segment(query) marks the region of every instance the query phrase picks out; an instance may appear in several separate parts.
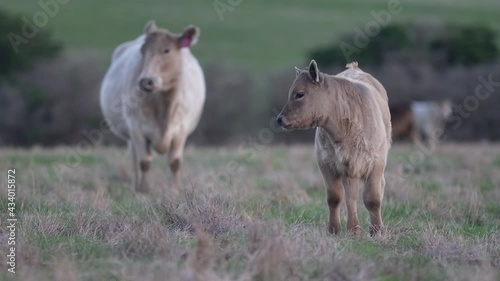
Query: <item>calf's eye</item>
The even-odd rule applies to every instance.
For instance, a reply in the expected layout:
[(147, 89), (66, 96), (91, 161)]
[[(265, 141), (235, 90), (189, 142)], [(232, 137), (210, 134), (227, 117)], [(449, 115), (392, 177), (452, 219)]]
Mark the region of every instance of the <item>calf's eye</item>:
[(299, 92), (297, 93), (296, 94), (296, 99), (302, 99), (304, 97), (304, 93), (303, 92)]
[(169, 49), (165, 49), (164, 52), (166, 54), (167, 54), (171, 51)]

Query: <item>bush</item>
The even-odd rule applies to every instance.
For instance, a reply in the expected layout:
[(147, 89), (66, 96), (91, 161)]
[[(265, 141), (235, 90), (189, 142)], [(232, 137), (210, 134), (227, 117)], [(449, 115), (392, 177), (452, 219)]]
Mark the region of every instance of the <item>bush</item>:
[[(343, 36), (341, 40), (335, 44), (311, 50), (308, 57), (314, 58), (319, 63), (327, 67), (334, 66), (344, 66), (350, 61), (359, 61), (365, 64), (380, 64), (384, 62), (384, 57), (387, 53), (397, 51), (408, 49), (411, 45), (409, 30), (405, 25), (390, 25), (381, 29), (380, 33), (376, 37), (368, 39), (370, 40), (366, 47), (361, 48), (356, 45), (354, 40), (356, 34), (350, 34)], [(344, 54), (344, 51), (353, 52), (350, 54)]]
[(1, 141), (5, 144), (22, 145), (40, 144), (44, 145), (65, 144), (72, 144), (84, 139), (83, 129), (99, 128), (99, 124), (102, 119), (99, 104), (99, 91), (100, 83), (104, 73), (102, 66), (103, 59), (99, 56), (94, 54), (73, 54), (61, 57), (55, 60), (39, 63), (31, 71), (13, 76), (11, 82), (5, 83), (0, 88), (0, 119), (4, 121), (0, 123), (0, 134), (4, 137)]
[(483, 63), (488, 63), (494, 61), (498, 56), (498, 49), (495, 43), (496, 41), (496, 34), (494, 30), (486, 26), (474, 25), (470, 26), (450, 25), (445, 28), (444, 33), (442, 33), (430, 43), (430, 50), (433, 52), (441, 52), (445, 54), (446, 62), (450, 65), (455, 65), (459, 64), (466, 65), (471, 65)]
[(252, 130), (255, 126), (256, 117), (254, 107), (255, 99), (253, 95), (253, 86), (251, 76), (246, 72), (223, 65), (217, 64), (211, 64), (204, 68), (207, 91), (206, 101), (200, 122), (192, 138), (194, 142), (212, 145), (222, 144), (231, 142), (236, 143)]
[[(444, 27), (440, 24), (412, 23), (398, 23), (382, 27), (378, 35), (369, 39), (369, 43), (363, 47), (357, 46), (354, 39), (360, 37), (360, 34), (346, 34), (333, 44), (312, 49), (308, 53), (308, 57), (316, 59), (318, 63), (324, 67), (337, 66), (343, 66), (349, 61), (358, 61), (364, 65), (381, 65), (387, 62), (398, 60), (407, 62), (430, 63), (438, 67), (445, 67), (462, 64), (466, 66), (493, 62), (498, 56), (498, 49), (495, 44), (497, 35), (491, 27), (476, 25), (463, 25), (453, 24)], [(343, 53), (347, 50), (348, 54)]]
[[(0, 9), (0, 30), (2, 34), (0, 37), (0, 62), (0, 82), (16, 72), (30, 69), (38, 60), (46, 58), (53, 58), (57, 56), (62, 49), (61, 44), (53, 40), (49, 31), (45, 29), (41, 30), (31, 39), (24, 38), (21, 32), (24, 25), (20, 15), (11, 15)], [(30, 41), (14, 47), (13, 42), (17, 42), (18, 40)]]

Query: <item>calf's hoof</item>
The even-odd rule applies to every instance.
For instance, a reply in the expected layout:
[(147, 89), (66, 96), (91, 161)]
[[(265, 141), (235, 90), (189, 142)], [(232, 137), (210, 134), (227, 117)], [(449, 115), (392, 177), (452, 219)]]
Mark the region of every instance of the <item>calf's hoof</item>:
[(351, 228), (350, 226), (348, 231), (350, 235), (355, 236), (359, 236), (360, 234), (360, 225), (356, 225), (352, 227)]
[(329, 225), (328, 227), (328, 231), (330, 234), (334, 234), (336, 235), (340, 233), (341, 231), (341, 226), (339, 225), (337, 226), (333, 225)]
[(374, 237), (375, 236), (379, 234), (379, 235), (383, 235), (385, 233), (385, 229), (383, 224), (381, 225), (376, 225), (378, 226), (371, 225), (370, 228), (370, 236)]

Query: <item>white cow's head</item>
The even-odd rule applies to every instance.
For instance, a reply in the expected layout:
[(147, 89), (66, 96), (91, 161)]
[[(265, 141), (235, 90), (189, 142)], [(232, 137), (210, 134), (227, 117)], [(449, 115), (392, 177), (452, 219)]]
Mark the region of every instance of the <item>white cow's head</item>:
[(149, 93), (162, 92), (168, 92), (174, 89), (178, 83), (182, 69), (182, 60), (181, 49), (188, 48), (197, 43), (199, 35), (199, 28), (194, 26), (187, 27), (182, 34), (174, 34), (165, 29), (161, 29), (156, 26), (154, 21), (150, 21), (145, 28), (145, 41), (141, 48), (142, 62), (142, 68), (139, 76), (138, 85), (141, 90)]

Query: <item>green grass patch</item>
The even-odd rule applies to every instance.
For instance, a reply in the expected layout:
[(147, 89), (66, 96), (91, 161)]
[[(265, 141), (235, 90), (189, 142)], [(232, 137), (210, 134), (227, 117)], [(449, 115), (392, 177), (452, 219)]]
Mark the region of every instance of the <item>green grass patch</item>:
[(76, 236), (71, 239), (69, 244), (70, 246), (71, 252), (76, 254), (77, 258), (80, 260), (86, 260), (97, 259), (102, 258), (108, 255), (110, 248), (104, 245), (98, 241), (93, 241), (86, 237), (80, 236)]
[(440, 188), (440, 184), (434, 181), (423, 180), (418, 183), (418, 187), (428, 192), (430, 192), (434, 193), (439, 192)]
[(132, 196), (128, 199), (124, 198), (123, 200), (117, 202), (113, 206), (112, 210), (112, 214), (115, 216), (127, 218), (134, 217), (142, 217), (146, 222), (154, 217), (160, 216), (162, 212), (161, 208), (157, 206), (153, 206), (136, 201)]
[(47, 236), (39, 234), (33, 238), (34, 246), (41, 250), (43, 256), (51, 256), (54, 249), (58, 249), (75, 255), (78, 260), (89, 260), (102, 258), (108, 255), (110, 251), (110, 248), (98, 241), (91, 240), (87, 237), (77, 235), (67, 236)]
[(398, 245), (406, 249), (412, 249), (414, 250), (420, 247), (421, 243), (419, 238), (417, 234), (406, 234), (403, 236), (399, 237), (398, 241)]
[(480, 225), (464, 224), (466, 225), (462, 225), (462, 229), (461, 230), (462, 234), (463, 234), (468, 237), (487, 237), (500, 231), (500, 227), (498, 225), (488, 224), (484, 225)]
[(394, 275), (384, 275), (382, 276), (381, 276), (375, 279), (377, 281), (400, 281), (401, 279)]
[(485, 193), (493, 191), (495, 187), (493, 183), (489, 180), (484, 180), (479, 183), (479, 188), (482, 193)]
[(134, 191), (129, 182), (125, 183), (122, 183), (113, 181), (108, 184), (107, 188), (107, 192), (112, 199), (117, 202), (119, 202), (123, 200), (127, 200), (135, 197)]
[(280, 220), (288, 224), (303, 224), (322, 225), (326, 223), (328, 219), (328, 213), (327, 215), (326, 205), (324, 206), (316, 204), (307, 204), (298, 206), (284, 205), (277, 204), (269, 207), (264, 211), (264, 217), (268, 219), (275, 219)]
[(381, 245), (376, 242), (372, 241), (364, 240), (352, 240), (351, 245), (352, 250), (364, 257), (369, 257), (367, 258), (379, 256), (384, 252), (384, 250)]
[[(15, 213), (19, 215), (30, 214), (35, 214), (44, 215), (55, 214), (60, 215), (64, 217), (68, 217), (73, 215), (75, 211), (75, 206), (68, 204), (64, 204), (54, 205), (41, 201), (31, 201), (19, 199), (16, 199), (16, 206)], [(5, 209), (7, 208), (9, 201), (5, 198), (0, 199), (0, 208)]]
[(385, 222), (395, 224), (395, 223), (406, 222), (419, 208), (415, 205), (411, 203), (406, 202), (400, 205), (388, 206), (383, 206), (382, 209), (382, 218), (383, 218)]
[(400, 237), (399, 237), (398, 241), (398, 245), (404, 249), (407, 250), (414, 250), (418, 249), (421, 245), (422, 244), (420, 240), (418, 235), (414, 234), (407, 234)]
[(259, 176), (255, 176), (253, 180), (255, 186), (260, 188), (267, 189), (272, 188), (270, 187), (276, 186), (276, 183), (271, 180), (270, 179)]
[(495, 202), (487, 204), (485, 209), (488, 214), (492, 216), (498, 218), (496, 219), (500, 218), (500, 204), (497, 203), (499, 202)]
[(325, 191), (323, 187), (313, 186), (309, 186), (304, 188), (309, 197), (315, 201), (319, 204), (322, 203), (322, 204), (326, 204), (326, 196)]
[(433, 261), (428, 257), (418, 255), (415, 256), (407, 257), (404, 259), (409, 265), (417, 267), (430, 265), (429, 264)]
[(493, 164), (492, 162), (493, 166), (498, 167), (500, 167), (500, 156), (497, 156), (493, 162)]

